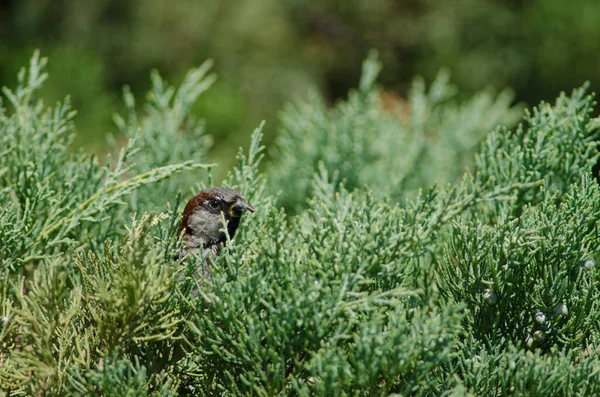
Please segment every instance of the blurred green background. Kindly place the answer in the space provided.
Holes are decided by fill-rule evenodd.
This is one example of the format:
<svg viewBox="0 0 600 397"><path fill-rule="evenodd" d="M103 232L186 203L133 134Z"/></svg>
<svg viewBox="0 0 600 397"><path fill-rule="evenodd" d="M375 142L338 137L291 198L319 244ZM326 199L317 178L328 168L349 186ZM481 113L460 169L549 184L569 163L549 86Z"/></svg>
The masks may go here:
<svg viewBox="0 0 600 397"><path fill-rule="evenodd" d="M122 87L127 84L141 103L150 85L149 72L156 68L169 83L178 84L186 71L209 58L214 59L218 81L197 103L195 113L206 121L207 132L215 138L210 160L230 165L238 146L247 146L250 133L263 119L267 120L266 145L272 144L277 126L277 114L285 102L306 95L308 88L316 88L330 104L357 84L362 61L372 47L377 49L384 66L380 81L390 92L403 97L413 76L422 75L430 82L440 68L447 67L452 72L452 79L465 95L490 86L497 89L513 87L518 101L531 105L543 99L552 101L561 90L569 91L586 80L592 80L592 90L597 91L600 68L600 2L589 0L398 0L225 0L221 1L181 0L11 0L0 4L0 86L14 86L18 69L27 63L35 48L40 48L43 56L49 57L50 80L45 84L44 97L53 102L69 94L78 113L76 120L78 144L90 150L104 149L106 133L115 131L111 114L123 111Z"/></svg>

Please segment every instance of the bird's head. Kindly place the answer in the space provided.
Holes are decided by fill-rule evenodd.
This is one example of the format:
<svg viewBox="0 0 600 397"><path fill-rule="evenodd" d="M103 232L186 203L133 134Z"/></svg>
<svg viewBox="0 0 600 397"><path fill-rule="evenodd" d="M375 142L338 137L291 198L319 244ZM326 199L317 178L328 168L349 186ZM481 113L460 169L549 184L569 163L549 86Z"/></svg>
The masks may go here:
<svg viewBox="0 0 600 397"><path fill-rule="evenodd" d="M238 192L232 189L221 187L213 187L201 191L188 202L184 209L181 223L177 235L183 234L183 240L188 248L197 248L213 246L226 241L221 216L223 215L227 223L227 231L230 238L234 236L244 211L255 212L253 208L244 200Z"/></svg>

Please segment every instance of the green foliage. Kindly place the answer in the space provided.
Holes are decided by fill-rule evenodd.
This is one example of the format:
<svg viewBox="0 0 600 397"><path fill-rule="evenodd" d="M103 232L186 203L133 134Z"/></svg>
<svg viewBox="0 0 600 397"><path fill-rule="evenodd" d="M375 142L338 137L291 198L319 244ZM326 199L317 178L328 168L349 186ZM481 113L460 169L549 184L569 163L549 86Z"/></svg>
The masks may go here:
<svg viewBox="0 0 600 397"><path fill-rule="evenodd" d="M536 206L527 206L520 217L501 217L492 226L478 220L466 223L457 223L452 226L447 253L441 262L442 290L457 301L467 303L472 315L471 320L476 336L496 339L505 338L514 342L524 342L539 329L543 332L544 345L565 344L569 346L576 346L590 335L598 321L596 304L598 297L596 269L583 266L585 261L597 256L600 233L600 208L597 204L600 194L597 183L585 177L564 200L561 204L555 204L555 196L546 193L546 201ZM541 324L536 324L535 315L539 312L543 313L546 320ZM484 298L485 290L495 295L494 303ZM560 309L561 305L566 305L569 316L564 316Z"/></svg>
<svg viewBox="0 0 600 397"><path fill-rule="evenodd" d="M19 73L19 85L15 91L3 90L14 110L10 113L3 108L1 119L0 196L3 203L0 216L3 241L0 260L0 271L5 279L2 291L5 325L2 330L2 347L11 347L11 355L0 358L0 384L10 389L23 387L33 395L37 389L60 393L68 366L76 363L87 367L98 360L98 355L120 346L135 350L135 355L150 354L154 364L161 362L157 357L166 353L139 343L170 340L182 321L177 315L176 294L175 264L164 261L169 242L166 238L148 243L148 217L144 214L138 226L135 222L127 235L124 224L131 215L132 207L123 205L128 195L150 184L160 185L160 181L181 171L208 167L189 160L181 162L170 161L161 167L140 169L129 161L138 152L137 141L148 142L151 138L133 136L114 161L110 159L104 167L92 156L82 153L72 153L69 146L73 138L72 119L74 115L67 102L48 109L34 95L46 77L42 70L47 62L35 54L28 70ZM195 92L200 85L197 79L190 79L180 92ZM173 236L174 219L169 230L162 230L159 234ZM177 194L161 186L167 194ZM32 372L36 380L27 381ZM166 245L161 251L157 243Z"/></svg>
<svg viewBox="0 0 600 397"><path fill-rule="evenodd" d="M37 54L15 91L3 90L13 109L1 109L0 197L7 204L0 209L0 316L0 396L39 395L173 396L178 395L454 395L594 395L600 391L598 349L599 299L600 188L590 172L597 159L599 119L593 117L594 97L585 94L585 87L526 113L525 124L512 131L492 126L500 122L512 123L517 110L508 106L508 98L482 94L464 102L452 99L454 91L443 74L427 91L417 82L404 115L387 111L374 84L380 67L373 57L366 62L358 91L329 111L322 105L300 106L285 113L277 155L265 172L261 173L263 125L253 132L248 153L239 152L237 165L222 184L238 189L257 211L244 217L236 236L212 259L211 282L192 277L201 258L189 258L184 265L174 259L181 198L212 180L193 171L209 167L189 160L203 160L209 143L200 123L189 116L194 101L212 83L208 64L191 71L179 89L167 87L156 73L144 113L136 112L132 95L126 91L127 117L116 119L118 128L131 140L114 160L104 166L85 154L71 152L73 114L66 104L47 110L33 94L45 77ZM298 212L293 217L279 203Z"/></svg>
<svg viewBox="0 0 600 397"><path fill-rule="evenodd" d="M321 165L351 190L366 185L380 194L387 194L399 200L411 196L419 189L428 188L437 183L456 182L472 161L473 155L484 136L498 124L513 125L520 116L520 110L510 106L512 95L506 91L496 97L489 93L481 93L461 102L456 99L457 89L449 83L449 75L442 71L427 91L423 79L416 79L406 104L399 103L390 111L382 106L381 91L372 87L380 69L375 52L365 61L359 91L351 92L348 102L340 102L331 110L315 97L309 102L287 107L282 117L282 125L273 167L269 179L273 190L281 189L280 203L287 209L294 210L312 196L310 181Z"/></svg>
<svg viewBox="0 0 600 397"><path fill-rule="evenodd" d="M510 395L514 394L529 395L543 395L548 393L554 395L584 396L597 394L600 386L596 380L590 381L591 377L597 374L600 369L598 362L598 353L594 348L597 344L591 345L586 349L558 349L554 347L547 351L540 350L526 351L513 345L484 347L481 343L475 343L471 340L463 344L459 352L459 365L446 369L461 378L464 388L471 391L473 395Z"/></svg>
<svg viewBox="0 0 600 397"><path fill-rule="evenodd" d="M119 224L115 225L124 197L146 185L157 182L183 170L189 170L207 167L191 160L137 172L128 161L138 150L135 136L120 150L116 158L110 158L103 167L95 157L81 152L72 153L70 149L73 138L72 120L75 114L70 108L68 100L51 108L46 108L41 100L36 98L36 91L48 76L41 71L47 62L36 54L32 59L28 72L24 68L19 74L17 90L2 89L14 111L8 115L3 107L0 119L1 139L0 176L0 201L4 202L0 214L0 218L4 219L1 230L7 244L3 246L2 267L14 271L31 262L58 255L68 249L76 249L88 246L97 249L108 239L117 239Z"/></svg>
<svg viewBox="0 0 600 397"><path fill-rule="evenodd" d="M584 261L597 259L600 233L600 192L597 182L591 179L590 171L598 158L597 143L600 124L591 115L592 97L584 95L585 88L574 91L571 98L561 95L554 106L543 104L525 117L530 128L519 127L515 133L499 131L488 138L477 157L474 177L502 184L518 181L527 182L544 179L544 188L515 192L511 200L490 205L467 217L468 221L454 223L448 232L448 245L440 265L440 289L458 302L467 303L473 316L469 319L477 337L538 344L547 347L557 344L573 347L590 337L597 322L596 302L598 298L596 271L593 266L583 267ZM535 316L540 311L547 320L540 324L535 323ZM564 304L569 313L568 317L561 314L560 306ZM495 303L486 302L485 294L494 296Z"/></svg>
<svg viewBox="0 0 600 397"><path fill-rule="evenodd" d="M177 395L177 384L170 379L166 379L164 375L156 377L159 386L155 388L149 380L146 367L140 365L137 361L134 363L126 359L118 359L113 356L105 357L102 364L99 368L83 374L75 371L69 379L69 383L65 387L65 393L74 396L105 395L112 396L123 396L136 397L140 396L165 397Z"/></svg>
<svg viewBox="0 0 600 397"><path fill-rule="evenodd" d="M513 134L503 130L495 134L491 134L476 157L476 172L479 179L493 179L496 183L505 184L513 181L526 182L544 179L547 192L534 191L527 194L521 193L511 205L509 212L515 215L519 213L527 203L538 204L542 199L542 193L557 195L556 201L560 202L565 194L577 184L581 183L581 175L589 175L589 171L597 162L599 156L597 142L600 137L600 120L592 116L594 102L592 96L586 95L587 85L575 91L569 99L563 92L553 106L543 102L531 111L526 111L525 121L529 127L526 131L521 125Z"/></svg>
<svg viewBox="0 0 600 397"><path fill-rule="evenodd" d="M204 124L189 113L197 98L208 89L215 80L215 76L207 74L213 63L207 60L202 66L189 71L179 89L166 85L156 70L152 74L152 90L147 94L148 100L142 117L136 113L134 96L126 86L124 92L127 120L117 114L113 118L122 136L136 140L138 152L132 157L135 173L147 172L155 167L187 162L192 159L198 162L204 162L212 139L204 133ZM166 198L177 193L181 186L195 186L198 182L191 173L183 173L147 188L138 189L129 204L134 211L149 211L166 203ZM115 150L118 145L113 139L111 147ZM137 200L138 195L143 196L144 200ZM161 195L154 194L155 191L161 191Z"/></svg>

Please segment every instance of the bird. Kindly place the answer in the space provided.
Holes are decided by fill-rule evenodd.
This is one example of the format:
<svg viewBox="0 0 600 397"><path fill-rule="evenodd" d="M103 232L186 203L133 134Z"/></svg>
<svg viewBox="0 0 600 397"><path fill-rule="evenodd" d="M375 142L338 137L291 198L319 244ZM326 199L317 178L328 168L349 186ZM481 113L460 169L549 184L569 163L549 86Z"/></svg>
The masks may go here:
<svg viewBox="0 0 600 397"><path fill-rule="evenodd" d="M224 187L212 187L202 190L189 200L183 211L177 234L183 241L183 254L177 255L182 259L193 253L203 257L204 261L203 277L212 282L210 274L210 255L219 255L221 247L227 243L227 234L232 239L239 226L242 215L246 211L254 213L255 209L246 202L238 191ZM223 226L222 215L227 223L226 234ZM197 272L196 277L202 276Z"/></svg>

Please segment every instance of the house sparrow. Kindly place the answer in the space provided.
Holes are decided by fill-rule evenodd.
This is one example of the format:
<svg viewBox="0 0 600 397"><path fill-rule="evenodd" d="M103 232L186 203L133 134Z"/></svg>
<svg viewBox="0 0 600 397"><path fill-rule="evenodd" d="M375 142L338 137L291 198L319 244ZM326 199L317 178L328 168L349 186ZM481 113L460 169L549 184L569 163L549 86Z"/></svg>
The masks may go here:
<svg viewBox="0 0 600 397"><path fill-rule="evenodd" d="M212 187L201 191L188 202L184 209L181 223L178 230L178 236L182 237L185 248L183 253L184 257L191 253L203 254L204 260L204 275L206 279L211 280L209 269L210 261L209 256L212 254L219 255L221 244L225 244L227 240L223 227L221 216L222 213L227 223L227 232L230 238L233 237L239 225L242 214L246 210L252 213L255 211L241 196L238 192L232 189L221 187Z"/></svg>

